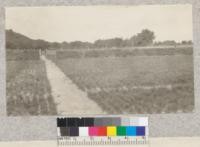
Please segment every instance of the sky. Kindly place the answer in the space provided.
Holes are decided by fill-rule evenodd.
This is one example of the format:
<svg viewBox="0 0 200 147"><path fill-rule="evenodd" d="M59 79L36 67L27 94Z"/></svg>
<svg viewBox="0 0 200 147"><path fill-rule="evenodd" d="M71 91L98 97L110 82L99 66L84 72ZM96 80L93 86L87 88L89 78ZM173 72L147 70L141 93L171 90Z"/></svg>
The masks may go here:
<svg viewBox="0 0 200 147"><path fill-rule="evenodd" d="M172 40L178 41L187 40L193 40L192 25L192 6L188 4L189 5L148 5L126 6L65 6L43 7L10 7L6 8L6 29L11 29L17 32L27 36L33 39L43 39L47 41L56 42L60 42L67 41L67 42L79 40L80 41L84 41L93 42L98 39L106 39L110 38L119 37L126 39L140 32L144 29L148 29L154 32L156 37L155 40L157 41Z"/></svg>

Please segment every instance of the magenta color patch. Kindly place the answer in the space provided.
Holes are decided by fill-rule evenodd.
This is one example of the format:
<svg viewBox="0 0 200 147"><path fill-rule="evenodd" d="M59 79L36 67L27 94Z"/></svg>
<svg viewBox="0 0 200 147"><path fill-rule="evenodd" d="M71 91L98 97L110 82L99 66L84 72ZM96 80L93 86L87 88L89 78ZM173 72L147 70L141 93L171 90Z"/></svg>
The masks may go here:
<svg viewBox="0 0 200 147"><path fill-rule="evenodd" d="M89 127L89 136L98 136L98 128L96 127Z"/></svg>

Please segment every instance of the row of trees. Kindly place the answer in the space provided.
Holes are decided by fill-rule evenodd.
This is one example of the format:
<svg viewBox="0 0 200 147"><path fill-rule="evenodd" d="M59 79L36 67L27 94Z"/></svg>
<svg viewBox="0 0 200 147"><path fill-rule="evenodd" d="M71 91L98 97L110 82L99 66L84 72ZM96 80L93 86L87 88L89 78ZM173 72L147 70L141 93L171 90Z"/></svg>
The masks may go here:
<svg viewBox="0 0 200 147"><path fill-rule="evenodd" d="M167 41L159 42L154 42L154 45L167 45L165 46L170 45L175 45L173 46L178 45L192 45L192 41L191 40L187 41L182 41L178 43L173 40L165 40Z"/></svg>
<svg viewBox="0 0 200 147"><path fill-rule="evenodd" d="M10 49L25 49L34 48L57 49L61 49L59 48L68 49L73 49L92 48L104 48L123 47L141 46L160 45L174 45L178 44L174 41L172 41L158 42L154 43L155 36L153 31L147 30L149 29L144 29L144 30L128 39L117 38L105 39L101 39L97 40L93 43L89 42L76 41L70 42L64 42L60 43L56 42L48 42L44 40L34 40L27 37L21 34L17 33L12 30L7 30L6 33L6 47ZM185 44L191 43L191 41L186 41L182 43Z"/></svg>
<svg viewBox="0 0 200 147"><path fill-rule="evenodd" d="M103 40L99 40L95 41L94 46L98 48L107 47L123 47L140 46L148 46L153 44L153 41L155 38L154 32L151 31L147 29L143 30L141 31L143 32L137 33L139 34L133 36L129 39L122 40L124 39L120 38L116 38Z"/></svg>

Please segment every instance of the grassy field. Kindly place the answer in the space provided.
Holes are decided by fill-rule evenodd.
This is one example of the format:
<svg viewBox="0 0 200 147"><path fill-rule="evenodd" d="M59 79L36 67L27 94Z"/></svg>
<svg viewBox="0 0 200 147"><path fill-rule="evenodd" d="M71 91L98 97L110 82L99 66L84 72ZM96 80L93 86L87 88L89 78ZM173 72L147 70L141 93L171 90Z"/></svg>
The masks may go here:
<svg viewBox="0 0 200 147"><path fill-rule="evenodd" d="M32 59L35 59L33 60L28 60L26 55L24 58L24 53L20 54L18 51L17 55L21 58L16 58L15 53L11 54L7 52L7 72L6 76L7 76L6 80L7 84L6 83L7 99L7 114L12 116L23 115L51 115L56 114L56 106L53 99L51 95L51 90L48 79L47 80L46 73L45 64L40 60L39 59L39 54L33 54L30 51L30 57L31 55L32 54Z"/></svg>
<svg viewBox="0 0 200 147"><path fill-rule="evenodd" d="M57 65L73 82L77 84L79 88L87 92L90 98L95 101L108 113L158 113L167 112L167 113L180 111L181 112L188 112L192 111L194 106L193 79L193 59L191 54L186 54L178 53L174 55L159 55L127 56L123 57L117 56L81 58L72 58L58 59L52 58Z"/></svg>
<svg viewBox="0 0 200 147"><path fill-rule="evenodd" d="M54 52L54 55L56 51L56 57L57 59L76 58L82 58L101 57L119 57L138 56L143 56L168 55L178 55L176 54L183 55L192 55L193 51L192 47L190 46L176 46L178 47L170 46L172 47L166 46L156 46L154 47L144 47L126 48L111 48L93 49L71 49L61 50L57 50L47 51L50 53Z"/></svg>
<svg viewBox="0 0 200 147"><path fill-rule="evenodd" d="M105 111L110 114L137 113L154 113L191 112L194 107L194 89L192 48L168 49L162 49L156 48L154 49L138 49L134 50L128 49L117 49L85 50L63 51L57 50L51 51L47 51L47 57L55 62L58 67L82 90L88 93L89 98L93 100ZM7 93L7 113L12 116L23 115L50 115L57 114L56 105L51 94L51 87L48 80L44 61L40 60L39 53L37 50L31 50L27 51L19 50L7 50L7 83L6 87Z"/></svg>

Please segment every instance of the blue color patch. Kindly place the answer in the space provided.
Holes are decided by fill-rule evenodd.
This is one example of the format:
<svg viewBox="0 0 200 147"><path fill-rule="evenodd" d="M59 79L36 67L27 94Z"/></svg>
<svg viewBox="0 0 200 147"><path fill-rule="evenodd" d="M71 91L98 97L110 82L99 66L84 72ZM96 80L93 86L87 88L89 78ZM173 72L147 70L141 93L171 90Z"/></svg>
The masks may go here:
<svg viewBox="0 0 200 147"><path fill-rule="evenodd" d="M135 127L130 126L126 127L126 135L129 136L136 136L136 127Z"/></svg>
<svg viewBox="0 0 200 147"><path fill-rule="evenodd" d="M145 127L141 126L140 127L136 127L136 135L139 136L145 136Z"/></svg>

